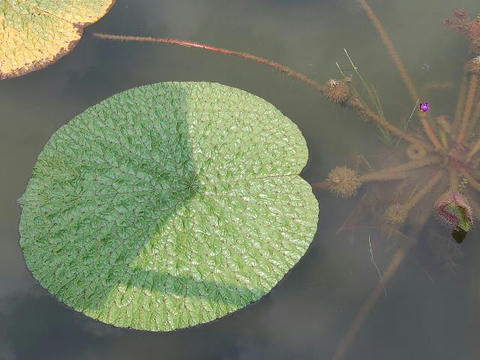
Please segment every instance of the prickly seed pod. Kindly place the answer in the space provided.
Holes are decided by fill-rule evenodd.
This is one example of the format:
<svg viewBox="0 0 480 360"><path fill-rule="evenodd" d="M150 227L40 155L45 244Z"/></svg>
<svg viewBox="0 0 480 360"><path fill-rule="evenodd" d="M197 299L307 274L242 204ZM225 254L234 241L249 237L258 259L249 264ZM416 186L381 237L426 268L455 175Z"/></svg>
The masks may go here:
<svg viewBox="0 0 480 360"><path fill-rule="evenodd" d="M404 223L406 219L408 213L404 206L398 203L394 203L387 208L384 215L387 223L395 225L400 225Z"/></svg>
<svg viewBox="0 0 480 360"><path fill-rule="evenodd" d="M479 75L480 75L480 56L477 56L468 62L467 66L467 70L472 73Z"/></svg>
<svg viewBox="0 0 480 360"><path fill-rule="evenodd" d="M470 230L473 224L473 216L472 209L468 203L468 201L465 196L458 192L447 192L438 199L435 205L435 209L440 218L450 227L454 229L460 229L466 232Z"/></svg>
<svg viewBox="0 0 480 360"><path fill-rule="evenodd" d="M361 186L361 182L356 172L353 170L346 167L335 167L329 174L326 180L329 190L339 196L345 198L350 197L356 194L357 189Z"/></svg>
<svg viewBox="0 0 480 360"><path fill-rule="evenodd" d="M327 98L333 102L338 103L344 103L349 99L350 95L350 89L345 81L331 79L327 81L324 93Z"/></svg>

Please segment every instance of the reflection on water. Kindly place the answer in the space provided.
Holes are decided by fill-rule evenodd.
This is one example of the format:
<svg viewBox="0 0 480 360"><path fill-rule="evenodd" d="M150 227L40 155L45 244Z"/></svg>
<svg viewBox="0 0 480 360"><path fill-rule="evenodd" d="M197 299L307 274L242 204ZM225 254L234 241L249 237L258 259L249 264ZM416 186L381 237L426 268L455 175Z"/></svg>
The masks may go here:
<svg viewBox="0 0 480 360"><path fill-rule="evenodd" d="M19 210L15 202L23 192L38 154L53 132L87 107L125 89L154 82L176 80L200 80L215 81L243 89L266 99L297 123L307 140L310 152L309 164L302 175L310 182L320 181L337 165L352 165L359 154L376 166L385 161L386 149L372 125L360 121L352 112L329 103L309 88L269 69L243 60L191 49L149 44L106 42L86 35L72 53L47 69L0 83L0 106L1 110L0 154L2 165L0 215L0 359L145 359L162 356L169 359L329 359L363 303L377 283L378 275L371 256L381 271L385 270L402 239L382 232L368 214L368 196L375 196L385 200L386 191L361 190L354 199L339 200L325 192L318 192L320 207L319 230L307 254L271 293L252 306L206 325L170 333L151 333L115 328L94 321L67 308L47 293L28 273L18 243ZM151 0L131 1L118 0L112 11L88 31L181 38L248 52L283 63L322 82L339 76L335 63L348 67L342 48L347 48L361 71L377 87L387 119L408 118L413 104L378 36L355 1L261 1L223 2L219 0L164 2ZM444 241L451 231L427 213L428 222L419 229L404 229L417 237L417 243L404 260L361 329L346 358L359 359L477 359L480 355L477 337L480 328L480 279L478 231L475 226L460 246L451 239ZM457 1L454 5L431 0L392 2L370 0L370 4L384 24L417 86L433 81L454 83L452 87L432 93L428 101L434 114L453 114L463 63L468 46L456 33L444 28L441 22L457 7L465 7L471 14L480 12L474 0ZM356 210L362 220L338 233L339 229ZM429 72L422 68L427 58ZM356 208L364 199L366 207Z"/></svg>

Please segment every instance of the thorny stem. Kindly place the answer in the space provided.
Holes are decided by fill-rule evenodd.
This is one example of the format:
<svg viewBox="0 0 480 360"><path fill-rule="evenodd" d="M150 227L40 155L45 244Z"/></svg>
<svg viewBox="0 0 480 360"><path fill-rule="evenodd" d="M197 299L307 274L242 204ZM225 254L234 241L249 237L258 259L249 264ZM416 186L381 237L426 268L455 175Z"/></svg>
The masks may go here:
<svg viewBox="0 0 480 360"><path fill-rule="evenodd" d="M463 111L465 101L467 88L467 68L468 67L464 66L464 70L462 80L460 85L458 98L454 118L452 129L458 129L460 124L462 113L462 109Z"/></svg>
<svg viewBox="0 0 480 360"><path fill-rule="evenodd" d="M406 163L393 167L371 172L358 177L358 180L363 183L371 182L376 181L383 181L404 179L408 176L406 172L407 171L438 163L441 161L441 158L434 156L428 156L421 159L417 160L410 161ZM315 190L325 189L329 189L329 184L325 182L312 183L312 188Z"/></svg>
<svg viewBox="0 0 480 360"><path fill-rule="evenodd" d="M383 169L379 171L373 172L360 176L359 180L363 182L373 181L380 180L389 180L391 175L404 173L406 171L415 169L434 164L439 162L442 160L438 157L434 156L429 156L418 160L414 160L394 167Z"/></svg>
<svg viewBox="0 0 480 360"><path fill-rule="evenodd" d="M450 191L453 192L457 192L458 190L459 184L457 172L453 169L449 167L448 169L449 177L449 183Z"/></svg>
<svg viewBox="0 0 480 360"><path fill-rule="evenodd" d="M426 185L413 196L412 197L404 206L405 211L409 211L421 200L431 191L432 191L435 186L441 179L443 175L443 170L440 170L432 177Z"/></svg>
<svg viewBox="0 0 480 360"><path fill-rule="evenodd" d="M478 220L480 220L480 204L475 200L470 191L467 191L468 200L472 207L474 215L477 219Z"/></svg>
<svg viewBox="0 0 480 360"><path fill-rule="evenodd" d="M116 35L99 33L92 33L93 36L103 39L126 41L147 42L173 44L182 46L199 48L205 50L219 53L238 57L269 66L312 87L323 95L324 93L324 88L321 84L294 70L286 66L261 57L256 56L248 53L219 48L200 43L172 39ZM375 121L394 134L413 144L422 145L420 141L404 132L380 117L363 105L358 100L349 103L350 107L367 117ZM353 97L350 99L357 99Z"/></svg>
<svg viewBox="0 0 480 360"><path fill-rule="evenodd" d="M462 174L468 181L468 185L470 186L477 191L480 191L480 183L475 179L471 175L471 174L464 169L463 168L460 170Z"/></svg>
<svg viewBox="0 0 480 360"><path fill-rule="evenodd" d="M204 44L195 42L186 41L164 38L130 36L114 35L99 33L94 33L91 35L103 39L126 41L128 41L162 43L178 45L182 46L199 48L205 50L238 57L269 66L298 80L307 84L323 94L324 89L322 85L316 81L311 79L304 75L286 66L252 54L219 48Z"/></svg>
<svg viewBox="0 0 480 360"><path fill-rule="evenodd" d="M393 61L399 72L401 77L407 88L413 100L416 101L419 97L416 89L407 72L405 67L386 32L381 23L365 0L359 0L360 3L382 39ZM443 147L435 135L430 126L426 117L425 113L420 113L420 119L425 132L428 137L437 150Z"/></svg>
<svg viewBox="0 0 480 360"><path fill-rule="evenodd" d="M418 93L405 68L388 35L384 29L380 21L365 0L358 0L363 8L379 34L396 66L411 96L414 101L419 98Z"/></svg>
<svg viewBox="0 0 480 360"><path fill-rule="evenodd" d="M329 184L326 182L317 182L312 184L312 189L315 190L325 190L329 189Z"/></svg>
<svg viewBox="0 0 480 360"><path fill-rule="evenodd" d="M392 277L404 259L408 251L417 241L417 236L412 236L394 255L391 262L387 268L383 273L375 288L366 301L362 305L347 332L341 341L333 357L333 360L343 360L346 352L353 342L361 326L373 308L386 285ZM425 187L420 190L409 200L405 206L407 208L411 208L428 193L429 193L442 177L442 171L438 171L425 186Z"/></svg>
<svg viewBox="0 0 480 360"><path fill-rule="evenodd" d="M467 133L471 133L475 130L476 124L480 117L480 93L477 97L476 105L474 110L472 114L472 119L471 124L467 130Z"/></svg>
<svg viewBox="0 0 480 360"><path fill-rule="evenodd" d="M422 147L426 146L419 140L396 127L378 115L373 112L361 103L357 97L352 97L347 101L346 105L357 112L361 116L372 120L376 122L383 127L397 136L412 144Z"/></svg>
<svg viewBox="0 0 480 360"><path fill-rule="evenodd" d="M467 161L470 161L473 156L480 150L480 137L474 144L473 146L467 155Z"/></svg>
<svg viewBox="0 0 480 360"><path fill-rule="evenodd" d="M419 114L422 125L426 134L437 150L442 148L442 146L440 142L434 133L430 126L426 115L423 112Z"/></svg>
<svg viewBox="0 0 480 360"><path fill-rule="evenodd" d="M467 127L470 115L475 97L475 94L478 82L478 74L472 74L470 80L470 85L468 91L467 97L463 119L459 133L456 140L459 143L463 142L465 135L465 131Z"/></svg>
<svg viewBox="0 0 480 360"><path fill-rule="evenodd" d="M359 177L359 180L363 183L377 181L382 181L399 180L404 179L408 177L408 175L405 171L393 172L387 172L382 170L377 172L366 174L364 175Z"/></svg>
<svg viewBox="0 0 480 360"><path fill-rule="evenodd" d="M397 250L393 257L391 262L387 268L383 273L375 288L366 301L362 305L350 327L340 343L333 357L333 360L343 360L346 352L353 342L355 337L364 321L375 305L379 297L382 293L386 285L390 280L404 259L408 251L416 241L416 236L408 239L404 246Z"/></svg>

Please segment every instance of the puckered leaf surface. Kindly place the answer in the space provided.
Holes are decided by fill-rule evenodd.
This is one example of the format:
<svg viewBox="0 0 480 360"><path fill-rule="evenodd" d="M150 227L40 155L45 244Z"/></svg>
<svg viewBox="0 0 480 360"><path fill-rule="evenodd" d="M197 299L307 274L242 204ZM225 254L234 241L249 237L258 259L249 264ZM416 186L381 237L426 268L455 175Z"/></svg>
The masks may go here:
<svg viewBox="0 0 480 360"><path fill-rule="evenodd" d="M96 21L106 14L116 0L0 0L0 79L16 77L49 65L70 51L80 39L85 26Z"/></svg>
<svg viewBox="0 0 480 360"><path fill-rule="evenodd" d="M63 302L86 315L117 326L149 330L164 331L187 327L213 320L241 308L265 295L304 254L312 240L317 226L318 204L309 184L298 175L307 162L308 153L306 143L297 126L266 101L241 90L213 83L171 82L145 86L122 92L90 108L59 129L51 138L39 156L25 193L20 200L23 209L20 224L21 244L28 267L41 284Z"/></svg>

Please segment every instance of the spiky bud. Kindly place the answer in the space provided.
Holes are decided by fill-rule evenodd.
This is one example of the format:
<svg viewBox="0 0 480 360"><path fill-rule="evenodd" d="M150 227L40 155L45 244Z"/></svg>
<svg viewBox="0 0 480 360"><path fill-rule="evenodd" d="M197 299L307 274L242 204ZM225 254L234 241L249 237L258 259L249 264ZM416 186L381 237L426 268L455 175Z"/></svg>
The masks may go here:
<svg viewBox="0 0 480 360"><path fill-rule="evenodd" d="M455 229L461 229L466 232L470 230L473 224L473 214L472 209L468 203L468 201L465 196L458 192L447 192L438 199L435 204L435 209L440 217L446 224Z"/></svg>
<svg viewBox="0 0 480 360"><path fill-rule="evenodd" d="M330 191L336 194L341 197L347 198L352 196L356 194L357 190L361 185L361 182L356 172L353 170L346 167L337 167L331 170L326 180Z"/></svg>
<svg viewBox="0 0 480 360"><path fill-rule="evenodd" d="M339 80L329 79L326 84L324 94L327 98L333 102L338 103L345 103L349 99L350 95L350 89L345 81Z"/></svg>
<svg viewBox="0 0 480 360"><path fill-rule="evenodd" d="M403 205L402 205L398 203L394 203L387 208L384 214L385 219L387 223L395 225L400 225L404 223L406 219L408 212Z"/></svg>

